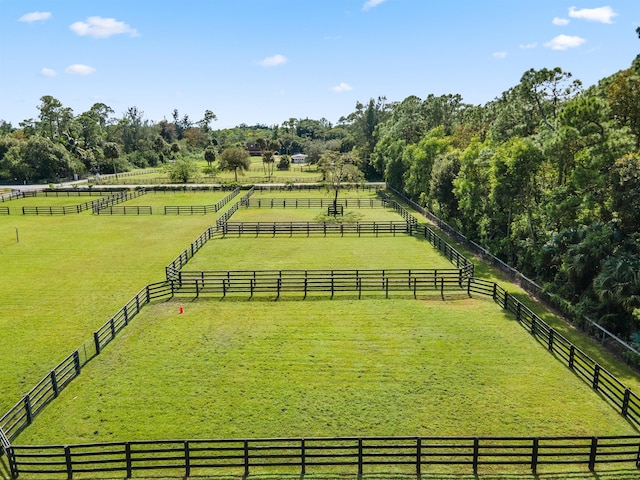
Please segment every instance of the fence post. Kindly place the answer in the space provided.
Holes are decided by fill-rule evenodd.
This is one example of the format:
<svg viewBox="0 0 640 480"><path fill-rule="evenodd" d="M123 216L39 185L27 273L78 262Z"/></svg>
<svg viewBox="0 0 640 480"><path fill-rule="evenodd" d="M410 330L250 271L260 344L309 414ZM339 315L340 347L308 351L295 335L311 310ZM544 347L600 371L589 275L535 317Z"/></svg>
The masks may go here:
<svg viewBox="0 0 640 480"><path fill-rule="evenodd" d="M358 475L362 477L363 471L363 451L362 438L358 438Z"/></svg>
<svg viewBox="0 0 640 480"><path fill-rule="evenodd" d="M306 471L306 451L305 438L301 439L301 475L305 475Z"/></svg>
<svg viewBox="0 0 640 480"><path fill-rule="evenodd" d="M444 279L442 276L440 279L440 284L441 296L442 300L445 300L444 291Z"/></svg>
<svg viewBox="0 0 640 480"><path fill-rule="evenodd" d="M628 413L628 409L630 397L631 392L629 388L626 388L624 394L622 409L621 414L626 417Z"/></svg>
<svg viewBox="0 0 640 480"><path fill-rule="evenodd" d="M416 446L416 476L419 478L421 475L421 467L422 461L421 463L422 451L422 438L418 436Z"/></svg>
<svg viewBox="0 0 640 480"><path fill-rule="evenodd" d="M538 458L539 452L539 437L538 439L537 437L533 439L532 453L531 464L531 469L533 474L536 475L537 473Z"/></svg>
<svg viewBox="0 0 640 480"><path fill-rule="evenodd" d="M59 394L59 388L56 376L55 370L50 371L50 377L53 393L54 391L54 397L57 397Z"/></svg>
<svg viewBox="0 0 640 480"><path fill-rule="evenodd" d="M100 344L99 335L97 331L95 332L94 333L94 341L96 350L96 354L100 354Z"/></svg>
<svg viewBox="0 0 640 480"><path fill-rule="evenodd" d="M81 368L79 355L78 350L75 350L72 355L73 355L74 367L75 367L76 375L76 376L80 374Z"/></svg>
<svg viewBox="0 0 640 480"><path fill-rule="evenodd" d="M126 477L131 479L132 475L132 462L131 447L130 442L126 442L125 445L125 453L126 473Z"/></svg>
<svg viewBox="0 0 640 480"><path fill-rule="evenodd" d="M509 295L507 291L505 291L504 296L504 303L503 307L504 309L508 309L508 297Z"/></svg>
<svg viewBox="0 0 640 480"><path fill-rule="evenodd" d="M596 364L594 368L593 380L592 384L592 388L597 391L598 389L598 383L599 379L600 369L601 368L599 364Z"/></svg>
<svg viewBox="0 0 640 480"><path fill-rule="evenodd" d="M23 399L27 423L27 424L31 424L33 419L33 417L31 405L30 398L28 394L26 394Z"/></svg>
<svg viewBox="0 0 640 480"><path fill-rule="evenodd" d="M69 480L72 479L73 475L73 466L71 456L71 451L69 446L64 446L65 460L67 472L67 476Z"/></svg>
<svg viewBox="0 0 640 480"><path fill-rule="evenodd" d="M553 352L553 346L555 331L553 328L550 328L549 333L548 346L548 350L551 352Z"/></svg>
<svg viewBox="0 0 640 480"><path fill-rule="evenodd" d="M244 440L244 475L246 478L249 474L249 451L248 440Z"/></svg>
<svg viewBox="0 0 640 480"><path fill-rule="evenodd" d="M189 443L188 441L184 441L185 466L185 478L189 477L191 472L190 459L190 454Z"/></svg>
<svg viewBox="0 0 640 480"><path fill-rule="evenodd" d="M569 361L568 364L569 368L573 369L574 365L575 353L575 346L572 344L570 347L569 357Z"/></svg>
<svg viewBox="0 0 640 480"><path fill-rule="evenodd" d="M595 469L597 450L598 437L592 437L589 460L589 471L593 472Z"/></svg>
<svg viewBox="0 0 640 480"><path fill-rule="evenodd" d="M473 469L474 475L477 474L478 470L479 456L479 438L475 436L474 440L473 449Z"/></svg>

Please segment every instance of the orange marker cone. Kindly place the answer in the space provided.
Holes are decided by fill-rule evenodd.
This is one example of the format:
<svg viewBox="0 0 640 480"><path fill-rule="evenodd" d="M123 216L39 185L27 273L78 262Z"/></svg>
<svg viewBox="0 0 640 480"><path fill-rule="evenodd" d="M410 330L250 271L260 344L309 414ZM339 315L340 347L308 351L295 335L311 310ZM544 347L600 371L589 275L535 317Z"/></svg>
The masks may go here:
<svg viewBox="0 0 640 480"><path fill-rule="evenodd" d="M179 314L183 314L184 312L183 304L181 302L179 305Z"/></svg>

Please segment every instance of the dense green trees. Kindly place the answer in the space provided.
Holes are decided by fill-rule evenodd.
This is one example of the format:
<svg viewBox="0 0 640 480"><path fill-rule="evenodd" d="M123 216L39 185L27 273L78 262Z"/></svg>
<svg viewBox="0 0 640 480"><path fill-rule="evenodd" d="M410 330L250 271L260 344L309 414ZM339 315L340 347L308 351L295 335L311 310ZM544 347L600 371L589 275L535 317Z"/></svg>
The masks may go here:
<svg viewBox="0 0 640 480"><path fill-rule="evenodd" d="M584 91L580 82L558 68L526 71L519 83L485 106L468 106L455 96L429 97L423 100L413 96L388 107L387 117L374 128L371 164L388 183L431 210L471 239L484 245L496 255L537 280L578 318L590 317L624 337L639 329L640 299L640 146L638 139L640 104L640 75L634 63L634 67L617 73ZM370 141L356 136L356 150L370 148Z"/></svg>

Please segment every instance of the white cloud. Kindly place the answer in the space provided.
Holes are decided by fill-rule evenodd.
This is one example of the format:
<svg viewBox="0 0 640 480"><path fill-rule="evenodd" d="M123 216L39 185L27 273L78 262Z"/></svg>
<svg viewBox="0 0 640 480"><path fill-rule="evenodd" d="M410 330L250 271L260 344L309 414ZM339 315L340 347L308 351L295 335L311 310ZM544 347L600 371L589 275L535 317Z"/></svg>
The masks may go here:
<svg viewBox="0 0 640 480"><path fill-rule="evenodd" d="M41 12L38 11L34 12L28 13L17 19L22 22L30 23L38 21L43 21L48 20L52 16L51 12Z"/></svg>
<svg viewBox="0 0 640 480"><path fill-rule="evenodd" d="M385 2L387 0L369 0L367 1L366 1L362 8L362 10L367 11Z"/></svg>
<svg viewBox="0 0 640 480"><path fill-rule="evenodd" d="M131 36L139 36L138 32L127 24L119 21L113 18L105 18L97 16L91 16L93 17L88 17L86 22L79 21L72 24L69 28L75 33L81 36L90 36L96 38L107 38L114 35L123 34L128 34Z"/></svg>
<svg viewBox="0 0 640 480"><path fill-rule="evenodd" d="M525 44L521 44L520 43L519 48L524 49L532 49L537 47L537 42L532 42L534 43Z"/></svg>
<svg viewBox="0 0 640 480"><path fill-rule="evenodd" d="M501 60L506 58L507 56L507 52L503 51L498 51L500 52L495 52L491 55L495 58Z"/></svg>
<svg viewBox="0 0 640 480"><path fill-rule="evenodd" d="M350 85L344 82L341 82L340 84L336 86L331 88L331 91L335 93L342 93L351 91L354 89Z"/></svg>
<svg viewBox="0 0 640 480"><path fill-rule="evenodd" d="M74 64L69 66L65 69L65 73L75 75L89 75L95 72L95 68L86 65L78 64Z"/></svg>
<svg viewBox="0 0 640 480"><path fill-rule="evenodd" d="M570 48L580 47L579 46L586 42L586 39L576 36L559 35L555 37L549 42L544 44L545 46L554 50L566 50Z"/></svg>
<svg viewBox="0 0 640 480"><path fill-rule="evenodd" d="M264 59L257 63L264 67L272 67L282 65L288 62L287 58L280 54L277 54L272 56L264 58Z"/></svg>
<svg viewBox="0 0 640 480"><path fill-rule="evenodd" d="M45 67L41 69L41 75L48 77L53 77L57 75L57 73L55 70Z"/></svg>
<svg viewBox="0 0 640 480"><path fill-rule="evenodd" d="M619 15L609 6L605 6L603 7L588 9L578 9L575 7L569 7L569 16L572 18L576 18L608 24L613 24L612 18Z"/></svg>
<svg viewBox="0 0 640 480"><path fill-rule="evenodd" d="M553 25L560 26L565 26L569 24L571 20L563 18L555 17L552 21Z"/></svg>

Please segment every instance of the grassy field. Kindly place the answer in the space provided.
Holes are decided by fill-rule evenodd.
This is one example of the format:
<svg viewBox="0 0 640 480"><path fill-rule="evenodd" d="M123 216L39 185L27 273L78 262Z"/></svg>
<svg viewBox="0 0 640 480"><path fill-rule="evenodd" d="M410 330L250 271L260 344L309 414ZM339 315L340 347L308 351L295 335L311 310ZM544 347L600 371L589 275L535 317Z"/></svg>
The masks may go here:
<svg viewBox="0 0 640 480"><path fill-rule="evenodd" d="M359 238L354 236L338 237L296 237L290 238L286 236L272 237L267 235L256 238L252 236L217 238L210 240L186 266L185 270L232 270L307 269L371 269L394 268L454 268L452 264L424 240L406 235L373 237L369 236Z"/></svg>
<svg viewBox="0 0 640 480"><path fill-rule="evenodd" d="M583 383L531 339L527 332L489 300L473 299L419 301L395 299L287 301L202 299L185 303L185 314L178 314L178 301L157 303L145 309L115 344L84 369L81 377L20 436L20 444L102 441L132 439L369 435L549 435L634 434L633 429Z"/></svg>
<svg viewBox="0 0 640 480"><path fill-rule="evenodd" d="M168 216L126 217L94 216L89 213L61 217L31 216L0 216L0 303L2 310L0 317L0 383L2 390L0 397L0 412L4 412L60 361L91 336L93 331L101 325L146 284L163 280L165 266L209 226L212 218L200 216ZM17 229L19 242L15 241Z"/></svg>
<svg viewBox="0 0 640 480"><path fill-rule="evenodd" d="M267 207L255 208L251 207L247 208L241 207L233 216L230 221L233 222L320 222L327 221L332 222L351 223L373 221L388 222L392 221L397 222L403 222L404 220L398 213L391 209L377 208L344 208L344 215L335 217L327 215L327 207L314 209L310 208L271 208Z"/></svg>
<svg viewBox="0 0 640 480"><path fill-rule="evenodd" d="M454 296L446 300L368 297L359 301L343 294L332 301L320 296L307 299L283 298L276 302L269 298L182 299L187 313L178 316L178 301L156 303L146 309L101 356L86 365L80 377L19 437L18 443L28 443L243 436L376 435L596 435L636 433L619 415L529 336L526 331L488 299ZM0 303L3 307L0 342L0 412L4 412L53 367L86 339L144 285L164 279L164 267L215 220L215 216L96 217L88 213L63 217L0 216ZM187 270L375 268L453 268L426 241L402 235L395 237L231 237L212 239L187 266ZM498 281L637 392L640 388L638 376L550 313L538 307L523 291L477 260L476 276ZM287 221L317 214L307 209L240 209L231 221ZM153 197L164 205L196 205L193 200L207 197L204 204L228 192L188 193L139 196L140 206ZM301 198L331 195L322 191L257 192L263 198ZM402 220L396 213L379 209L361 209L379 214ZM375 196L375 192L353 191L347 195Z"/></svg>

